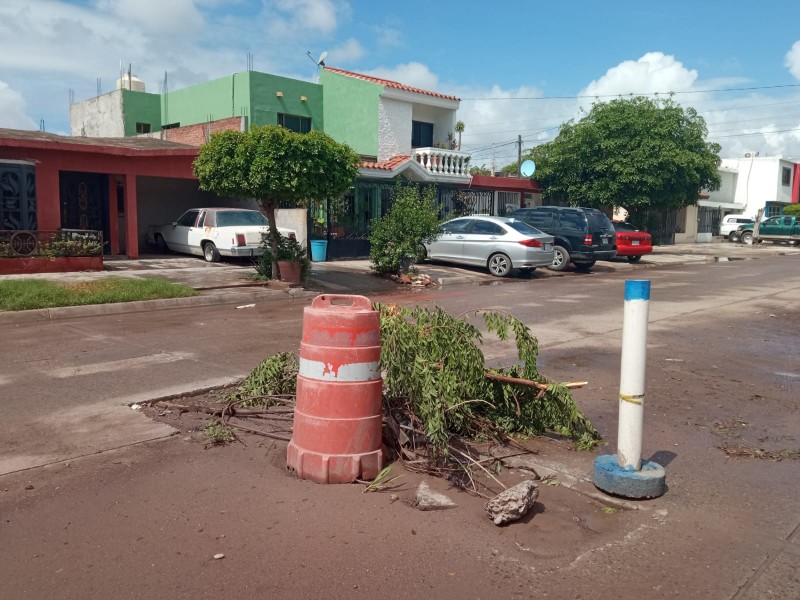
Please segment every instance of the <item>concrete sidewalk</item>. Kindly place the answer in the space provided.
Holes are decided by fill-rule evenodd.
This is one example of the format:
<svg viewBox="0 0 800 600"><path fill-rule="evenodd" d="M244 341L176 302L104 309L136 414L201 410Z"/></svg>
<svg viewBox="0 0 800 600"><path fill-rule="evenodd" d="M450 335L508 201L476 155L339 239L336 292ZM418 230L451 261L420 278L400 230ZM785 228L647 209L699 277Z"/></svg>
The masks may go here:
<svg viewBox="0 0 800 600"><path fill-rule="evenodd" d="M91 281L111 277L138 278L157 278L190 286L198 290L199 295L191 298L169 299L113 304L70 307L13 312L0 312L0 322L26 322L198 306L260 302L279 302L285 299L312 296L319 293L358 293L368 295L378 295L395 292L405 288L389 280L376 276L371 270L369 260L349 260L312 263L310 274L304 288L292 287L280 282L258 282L247 278L254 273L252 265L246 261L233 261L206 263L195 257L154 255L134 260L122 259L106 260L104 271L0 276L0 280L25 279L42 279L57 282ZM656 247L653 253L645 256L636 264L629 263L625 258L598 262L594 269L596 273L627 271L686 264L766 258L787 254L800 254L800 249L789 246L766 244L749 246L722 241L702 244L683 244ZM513 277L499 281L484 269L425 262L417 268L432 277L437 285L474 284L519 281ZM572 269L562 272L538 269L544 277L571 276Z"/></svg>

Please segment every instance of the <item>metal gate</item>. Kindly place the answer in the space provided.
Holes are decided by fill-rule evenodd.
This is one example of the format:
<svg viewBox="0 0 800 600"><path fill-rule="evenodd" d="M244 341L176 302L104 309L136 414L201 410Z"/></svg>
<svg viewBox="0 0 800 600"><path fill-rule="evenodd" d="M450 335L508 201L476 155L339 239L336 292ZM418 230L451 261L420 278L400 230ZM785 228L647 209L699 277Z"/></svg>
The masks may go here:
<svg viewBox="0 0 800 600"><path fill-rule="evenodd" d="M672 209L649 209L641 211L637 216L637 223L641 225L643 223L646 231L651 234L653 245L673 245L675 242L675 237L677 222L677 212Z"/></svg>
<svg viewBox="0 0 800 600"><path fill-rule="evenodd" d="M722 208L702 207L698 207L698 233L710 233L714 235L718 234L722 215Z"/></svg>
<svg viewBox="0 0 800 600"><path fill-rule="evenodd" d="M25 163L7 162L0 162L0 230L37 230L37 208L35 166Z"/></svg>

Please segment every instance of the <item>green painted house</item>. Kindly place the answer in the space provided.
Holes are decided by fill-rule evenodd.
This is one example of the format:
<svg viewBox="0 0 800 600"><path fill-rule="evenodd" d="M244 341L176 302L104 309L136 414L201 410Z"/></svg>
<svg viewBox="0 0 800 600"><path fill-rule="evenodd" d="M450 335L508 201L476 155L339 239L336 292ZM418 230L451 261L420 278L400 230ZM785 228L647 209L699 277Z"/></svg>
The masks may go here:
<svg viewBox="0 0 800 600"><path fill-rule="evenodd" d="M244 126L278 124L297 131L324 130L323 89L319 84L252 71L247 71L166 93L146 93L143 82L131 75L120 78L114 91L70 106L70 123L72 136L105 137L121 137L155 133L169 129L215 122L231 118L243 118Z"/></svg>

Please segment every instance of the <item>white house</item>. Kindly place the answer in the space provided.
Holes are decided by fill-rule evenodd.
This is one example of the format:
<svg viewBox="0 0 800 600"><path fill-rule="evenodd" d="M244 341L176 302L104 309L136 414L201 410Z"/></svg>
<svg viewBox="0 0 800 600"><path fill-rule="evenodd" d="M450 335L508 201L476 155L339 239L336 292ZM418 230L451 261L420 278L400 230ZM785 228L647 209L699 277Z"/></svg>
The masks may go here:
<svg viewBox="0 0 800 600"><path fill-rule="evenodd" d="M763 208L765 217L781 214L786 204L797 203L800 192L800 160L795 160L781 156L760 156L756 153L746 153L744 157L723 159L721 169L737 172L731 207L751 216L755 216ZM723 206L726 212L733 212Z"/></svg>
<svg viewBox="0 0 800 600"><path fill-rule="evenodd" d="M780 156L760 156L754 152L748 152L743 157L722 159L719 169L721 184L718 190L702 192L696 206L689 206L678 212L675 242L709 242L718 232L721 218L729 214L744 214L754 218L762 208L765 217L781 214L786 205L800 201L800 161Z"/></svg>

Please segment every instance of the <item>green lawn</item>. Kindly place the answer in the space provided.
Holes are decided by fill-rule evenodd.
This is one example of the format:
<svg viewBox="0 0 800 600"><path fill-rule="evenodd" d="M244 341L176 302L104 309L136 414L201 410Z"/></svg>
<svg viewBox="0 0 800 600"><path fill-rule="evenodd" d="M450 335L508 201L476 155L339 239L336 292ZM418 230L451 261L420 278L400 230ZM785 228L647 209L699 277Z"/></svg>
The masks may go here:
<svg viewBox="0 0 800 600"><path fill-rule="evenodd" d="M71 284L58 284L43 280L18 280L0 281L0 310L12 311L69 306L126 302L156 299L194 296L197 292L191 287L156 279L138 279L108 278L100 280L79 282Z"/></svg>

